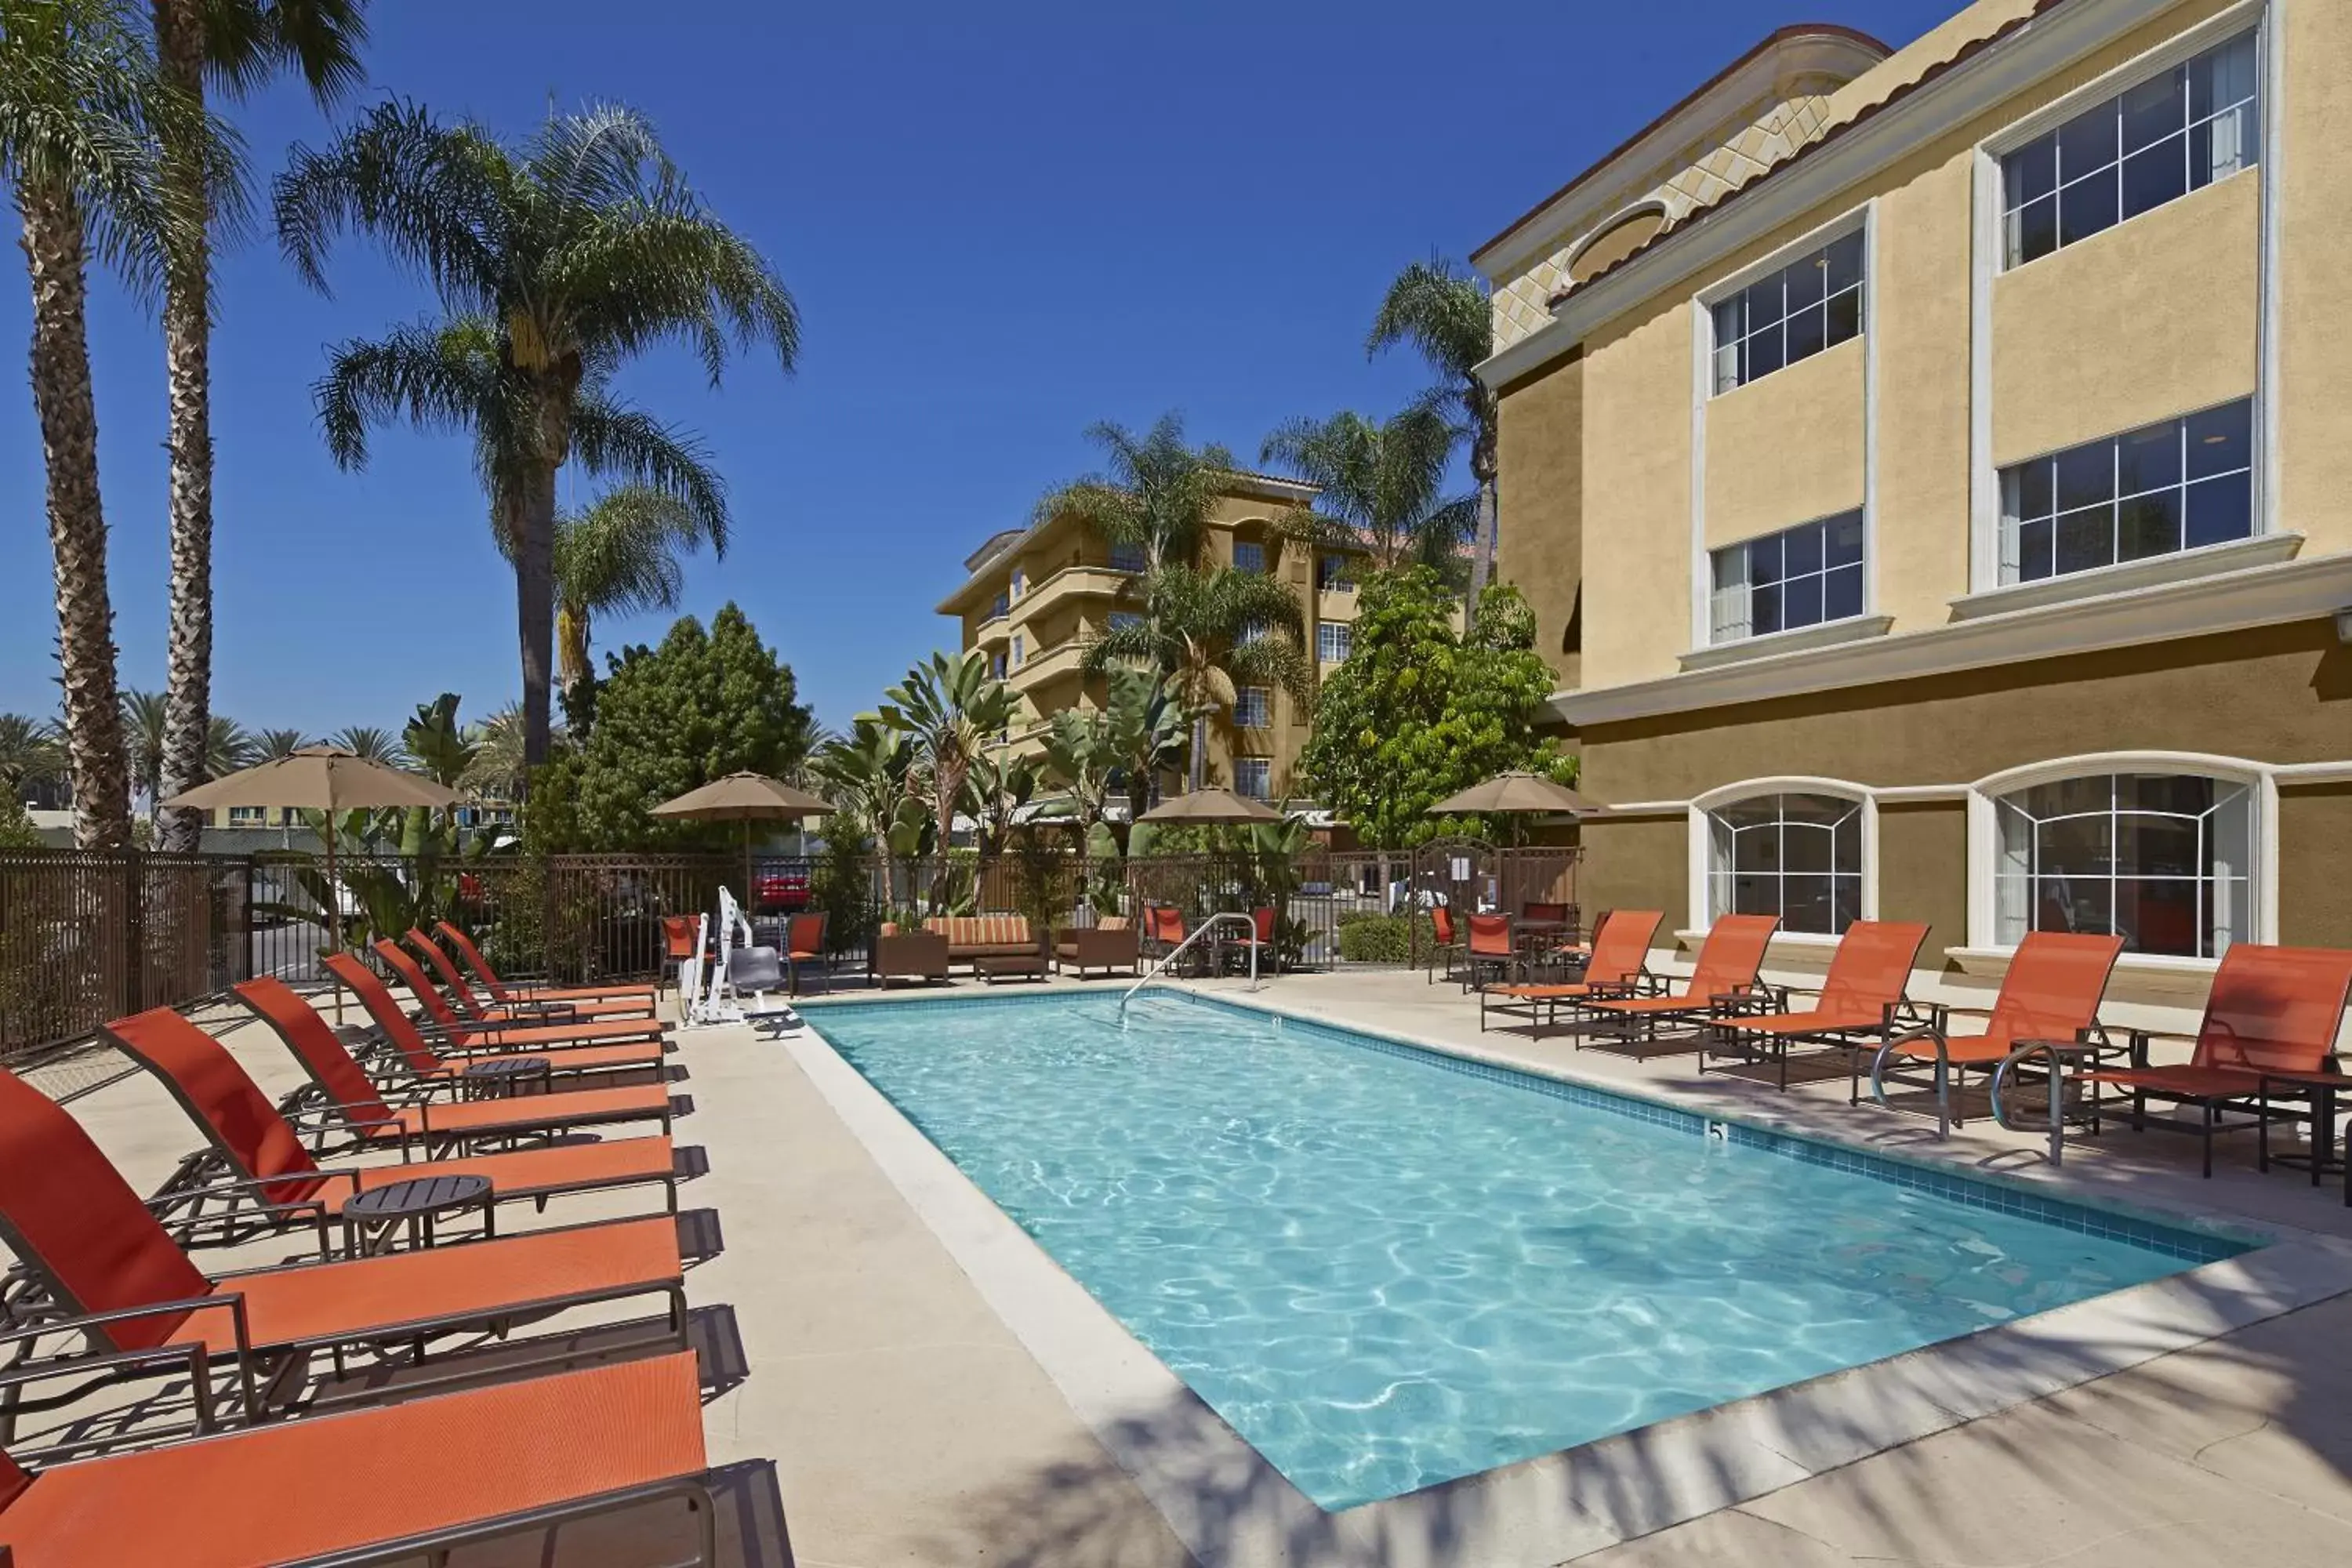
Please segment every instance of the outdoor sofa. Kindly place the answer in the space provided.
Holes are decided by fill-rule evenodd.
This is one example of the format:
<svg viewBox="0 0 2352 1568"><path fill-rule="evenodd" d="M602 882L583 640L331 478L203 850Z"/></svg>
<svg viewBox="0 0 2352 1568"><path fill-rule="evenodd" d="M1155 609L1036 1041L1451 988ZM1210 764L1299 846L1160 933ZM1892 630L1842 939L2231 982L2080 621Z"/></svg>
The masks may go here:
<svg viewBox="0 0 2352 1568"><path fill-rule="evenodd" d="M1137 973L1140 961L1139 931L1122 917L1107 917L1096 928L1066 930L1055 933L1055 957L1057 972L1067 973L1074 969L1081 979L1087 978L1090 971L1099 970L1108 974Z"/></svg>

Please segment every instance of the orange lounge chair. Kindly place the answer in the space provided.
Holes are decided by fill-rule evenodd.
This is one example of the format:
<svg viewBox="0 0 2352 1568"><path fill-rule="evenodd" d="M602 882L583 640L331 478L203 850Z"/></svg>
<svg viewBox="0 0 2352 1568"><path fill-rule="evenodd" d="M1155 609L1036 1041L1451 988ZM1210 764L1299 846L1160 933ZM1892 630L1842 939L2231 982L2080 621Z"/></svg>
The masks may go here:
<svg viewBox="0 0 2352 1568"><path fill-rule="evenodd" d="M611 1044L648 1040L658 1043L664 1037L664 1026L656 1016L573 1022L468 1023L456 1013L415 961L394 942L380 938L371 945L379 959L399 977L424 1007L432 1031L440 1035L452 1049L462 1052L510 1049L526 1045L541 1048L570 1045ZM348 984L352 967L349 954L333 954L327 961L334 974Z"/></svg>
<svg viewBox="0 0 2352 1568"><path fill-rule="evenodd" d="M317 1096L361 1147L392 1150L415 1142L429 1151L457 1152L478 1141L557 1134L576 1127L657 1120L665 1135L671 1130L672 1104L666 1084L566 1091L457 1102L389 1104L330 1026L299 995L274 977L262 977L233 985L232 994L272 1027L310 1076ZM454 1080L440 1079L438 1087L454 1087Z"/></svg>
<svg viewBox="0 0 2352 1568"><path fill-rule="evenodd" d="M1759 972L1770 939L1779 925L1779 916L1753 915L1720 915L1709 931L1683 994L1588 998L1582 1006L1597 1018L1620 1020L1632 1026L1643 1043L1654 1043L1661 1020L1698 1018L1747 998L1755 994Z"/></svg>
<svg viewBox="0 0 2352 1568"><path fill-rule="evenodd" d="M475 1024L551 1023L625 1018L649 1018L655 1016L655 1005L648 1000L597 998L566 1002L533 1001L485 1005L446 951L421 930L411 926L403 938L417 956L425 960L445 995L455 1000L459 1013Z"/></svg>
<svg viewBox="0 0 2352 1568"><path fill-rule="evenodd" d="M667 1215L620 1221L347 1260L309 1263L212 1278L198 1269L72 1116L14 1075L0 1071L0 1238L49 1302L66 1312L96 1319L82 1330L100 1352L188 1346L207 1363L233 1362L246 1412L258 1413L262 1389L284 1360L319 1349L332 1351L339 1369L346 1349L398 1344L647 1294L665 1297L670 1334L685 1349L685 1302L676 1222ZM581 1348L573 1342L556 1352L557 1359L577 1359Z"/></svg>
<svg viewBox="0 0 2352 1568"><path fill-rule="evenodd" d="M1804 1011L1790 1011L1786 988L1777 990L1769 999L1778 1005L1746 1013L1738 1008L1711 1021L1703 1037L1698 1070L1706 1072L1710 1055L1750 1062L1768 1056L1777 1063L1779 1088L1786 1090L1790 1046L1797 1044L1819 1045L1848 1052L1851 1078L1857 1052L1892 1037L1903 1014L1909 976L1928 930L1925 923L1864 921L1853 922L1841 937L1813 1007Z"/></svg>
<svg viewBox="0 0 2352 1568"><path fill-rule="evenodd" d="M1951 1031L1950 1017L1971 1010L1932 1005L1927 1023L1889 1037L1878 1049L1870 1079L1872 1098L1885 1107L1885 1082L1932 1088L1937 1097L1939 1137L1964 1121L1957 1113L1952 1093L1954 1071L1993 1074L2006 1058L2028 1042L2103 1043L2097 1013L2124 939L2110 934L2030 931L2015 951L1982 1033L1958 1036ZM1859 1101L1858 1058L1850 1080L1850 1104ZM1929 1078L1915 1076L1921 1068L1933 1068Z"/></svg>
<svg viewBox="0 0 2352 1568"><path fill-rule="evenodd" d="M0 1531L17 1568L75 1568L92 1563L172 1564L175 1568L263 1568L267 1565L444 1561L451 1548L677 1500L694 1511L699 1565L715 1561L715 1509L702 1477L707 1468L696 1357L686 1352L216 1434L149 1449L72 1460L30 1472L0 1455Z"/></svg>
<svg viewBox="0 0 2352 1568"><path fill-rule="evenodd" d="M331 975L356 996L382 1034L383 1046L403 1069L421 1082L460 1079L469 1067L489 1058L532 1055L548 1060L551 1076L656 1070L662 1066L666 1047L660 1039L614 1044L572 1044L566 1034L541 1045L526 1032L513 1046L445 1052L436 1050L420 1026L401 1008L391 992L356 955L338 952L322 961Z"/></svg>
<svg viewBox="0 0 2352 1568"><path fill-rule="evenodd" d="M2352 951L2233 942L2220 963L2189 1064L2157 1066L2148 1063L2149 1032L2132 1031L2129 1068L2088 1071L2083 1080L2130 1090L2134 1130L2154 1125L2200 1132L2202 1142L2203 1174L2211 1176L2213 1137L2228 1110L2246 1110L2266 1135L2271 1120L2313 1121L2309 1102L2317 1091L2336 1089L2335 1046L2352 989ZM2150 1098L2200 1109L2198 1122L2150 1121L2146 1113ZM2302 1110L2274 1101L2303 1101Z"/></svg>
<svg viewBox="0 0 2352 1568"><path fill-rule="evenodd" d="M1557 1021L1558 1009L1563 1005L1574 1006L1593 996L1626 994L1640 984L1645 974L1650 944L1664 917L1660 910L1612 910L1604 915L1595 933L1582 982L1543 984L1510 984L1481 988L1481 1030L1486 1030L1487 1011L1508 1016L1525 1016L1538 1031ZM1490 1004L1489 998L1498 996L1508 1000Z"/></svg>
<svg viewBox="0 0 2352 1568"><path fill-rule="evenodd" d="M184 1247L205 1236L229 1245L253 1233L257 1224L282 1225L290 1205L318 1205L332 1210L355 1194L410 1180L474 1173L490 1181L496 1201L531 1200L542 1208L551 1195L653 1183L666 1187L666 1211L677 1213L677 1174L674 1150L666 1137L645 1137L530 1149L471 1158L322 1168L303 1146L299 1135L221 1042L171 1008L159 1008L103 1025L102 1034L157 1078L206 1135L208 1148L188 1157L152 1203Z"/></svg>
<svg viewBox="0 0 2352 1568"><path fill-rule="evenodd" d="M591 1001L600 999L640 1001L649 1007L656 1004L659 986L639 983L619 983L567 987L511 983L502 980L488 963L477 943L461 929L447 921L436 922L436 933L455 951L461 961L480 979L497 1003Z"/></svg>

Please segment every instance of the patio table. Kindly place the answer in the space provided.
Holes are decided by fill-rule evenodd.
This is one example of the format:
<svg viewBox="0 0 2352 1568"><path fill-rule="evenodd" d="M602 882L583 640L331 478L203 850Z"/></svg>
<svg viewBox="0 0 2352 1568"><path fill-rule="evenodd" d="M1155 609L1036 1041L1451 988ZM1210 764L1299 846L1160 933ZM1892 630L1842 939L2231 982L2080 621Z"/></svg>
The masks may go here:
<svg viewBox="0 0 2352 1568"><path fill-rule="evenodd" d="M477 1173L421 1178L391 1184L357 1194L341 1204L345 1256L354 1258L376 1254L395 1229L405 1225L410 1249L435 1246L436 1219L478 1209L483 1239L495 1237L494 1194L491 1180Z"/></svg>
<svg viewBox="0 0 2352 1568"><path fill-rule="evenodd" d="M490 1058L469 1064L460 1075L464 1087L476 1098L491 1099L511 1098L526 1092L547 1093L551 1089L551 1067L545 1057L513 1056Z"/></svg>

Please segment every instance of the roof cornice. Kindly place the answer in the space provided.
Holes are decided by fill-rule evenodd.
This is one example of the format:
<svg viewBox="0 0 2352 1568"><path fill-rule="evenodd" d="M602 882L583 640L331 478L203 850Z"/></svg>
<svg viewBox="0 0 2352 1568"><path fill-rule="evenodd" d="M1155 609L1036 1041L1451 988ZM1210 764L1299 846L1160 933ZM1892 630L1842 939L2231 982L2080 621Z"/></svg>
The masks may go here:
<svg viewBox="0 0 2352 1568"><path fill-rule="evenodd" d="M1838 129L1711 207L1696 213L1615 267L1572 290L1553 308L1551 321L1492 356L1476 369L1481 381L1498 390L1565 355L1605 322L1701 275L1711 267L1866 181L1908 152L1944 135L2177 5L2179 0L2105 0L2100 4L2064 4L2023 21L1992 41Z"/></svg>

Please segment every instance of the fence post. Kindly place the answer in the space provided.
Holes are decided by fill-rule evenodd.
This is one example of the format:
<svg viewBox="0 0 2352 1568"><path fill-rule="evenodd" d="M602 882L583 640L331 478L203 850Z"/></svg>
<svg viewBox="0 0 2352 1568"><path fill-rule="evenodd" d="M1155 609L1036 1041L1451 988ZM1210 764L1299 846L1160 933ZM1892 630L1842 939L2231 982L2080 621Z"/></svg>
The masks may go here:
<svg viewBox="0 0 2352 1568"><path fill-rule="evenodd" d="M253 907L257 871L257 857L249 853L243 858L244 874L243 896L240 901L239 937L240 952L232 962L231 970L241 981L253 979L254 929Z"/></svg>
<svg viewBox="0 0 2352 1568"><path fill-rule="evenodd" d="M141 851L126 850L123 875L125 910L123 926L125 960L121 1016L144 1010L145 966L143 884Z"/></svg>

